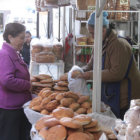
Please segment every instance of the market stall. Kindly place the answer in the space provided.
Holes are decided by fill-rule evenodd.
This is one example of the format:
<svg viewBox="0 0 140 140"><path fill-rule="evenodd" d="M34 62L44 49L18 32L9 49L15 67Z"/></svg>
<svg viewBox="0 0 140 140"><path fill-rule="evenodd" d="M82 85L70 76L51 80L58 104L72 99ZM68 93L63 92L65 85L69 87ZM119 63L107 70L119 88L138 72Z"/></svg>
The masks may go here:
<svg viewBox="0 0 140 140"><path fill-rule="evenodd" d="M59 60L60 56L60 46L54 45L54 49L47 44L45 47L39 44L32 45L32 60L31 73L36 72L32 76L31 80L33 88L33 93L37 96L23 106L26 115L32 125L31 136L32 140L59 140L63 139L72 140L108 140L123 139L125 138L129 140L133 139L136 140L140 138L139 131L140 119L139 121L140 100L131 100L131 107L125 115L124 121L117 119L111 110L109 106L101 103L101 83L102 55L102 24L103 26L102 19L103 19L102 12L107 1L108 0L96 0L95 21L95 32L94 45L93 44L90 46L94 46L94 69L93 67L94 72L93 83L94 90L92 90L92 96L86 95L81 92L73 92L69 85L71 81L69 78L70 74L68 73L63 74L64 65L60 65L61 73L57 72L57 75L54 79L54 74L51 74L52 70L50 68L49 64L53 65L53 63L57 64L56 63L55 59ZM63 4L63 1L37 1L36 6L38 11L43 11L48 8L70 5L69 1ZM35 71L38 69L38 65L42 65L44 62L47 66L49 73L45 73L43 74ZM137 118L133 121L136 121L136 124L132 124L133 120L133 113L137 114ZM124 13L127 11L117 11L117 15L116 17L119 18L119 12ZM53 52L56 46L57 47L55 53L52 54L52 50ZM63 31L63 35L65 39L65 31ZM65 14L63 23L65 24ZM73 50L75 56L75 47ZM133 131L130 135L129 132L132 130ZM110 18L114 15L111 13ZM129 16L125 13L125 17ZM131 13L131 10L126 12ZM108 11L111 12L116 12L116 11ZM73 27L75 31L75 26L73 26ZM132 116L129 118L128 116ZM74 37L75 40L75 34Z"/></svg>

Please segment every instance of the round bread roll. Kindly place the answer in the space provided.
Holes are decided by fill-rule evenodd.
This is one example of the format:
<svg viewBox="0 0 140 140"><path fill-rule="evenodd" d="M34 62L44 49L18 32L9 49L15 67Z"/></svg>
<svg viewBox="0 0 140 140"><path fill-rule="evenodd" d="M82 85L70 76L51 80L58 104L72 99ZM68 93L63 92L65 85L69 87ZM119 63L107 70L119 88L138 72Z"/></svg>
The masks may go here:
<svg viewBox="0 0 140 140"><path fill-rule="evenodd" d="M43 109L40 113L44 115L49 115L49 112L45 109Z"/></svg>
<svg viewBox="0 0 140 140"><path fill-rule="evenodd" d="M57 83L61 80L54 80L54 83Z"/></svg>
<svg viewBox="0 0 140 140"><path fill-rule="evenodd" d="M85 114L86 113L86 109L84 108L80 108L75 111L75 112L79 114Z"/></svg>
<svg viewBox="0 0 140 140"><path fill-rule="evenodd" d="M33 76L36 78L40 80L51 79L52 77L52 76L44 74L39 74L41 75Z"/></svg>
<svg viewBox="0 0 140 140"><path fill-rule="evenodd" d="M64 106L60 104L60 105L57 106L57 108L61 107L65 107Z"/></svg>
<svg viewBox="0 0 140 140"><path fill-rule="evenodd" d="M63 93L63 96L67 98L74 98L72 99L78 100L79 98L79 96L77 94L70 91Z"/></svg>
<svg viewBox="0 0 140 140"><path fill-rule="evenodd" d="M31 108L31 109L35 111L39 112L43 110L43 107L40 105L36 105Z"/></svg>
<svg viewBox="0 0 140 140"><path fill-rule="evenodd" d="M51 100L49 97L47 97L43 99L41 103L41 106L45 107L45 105L49 103Z"/></svg>
<svg viewBox="0 0 140 140"><path fill-rule="evenodd" d="M43 88L40 92L39 94L42 94L42 92L47 90L51 91L50 88L46 87L47 88Z"/></svg>
<svg viewBox="0 0 140 140"><path fill-rule="evenodd" d="M32 108L33 106L40 105L42 100L42 97L35 97L35 99L34 97L30 103L29 108Z"/></svg>
<svg viewBox="0 0 140 140"><path fill-rule="evenodd" d="M53 88L54 90L63 91L68 91L68 87L63 87L55 85Z"/></svg>
<svg viewBox="0 0 140 140"><path fill-rule="evenodd" d="M48 119L53 118L53 117L49 115L50 116L46 115L48 116L45 116L41 118L36 122L35 127L37 131L39 131L43 128L45 127L45 121Z"/></svg>
<svg viewBox="0 0 140 140"><path fill-rule="evenodd" d="M44 121L44 125L48 128L55 126L60 124L59 120L55 118L51 118L49 119L48 119Z"/></svg>
<svg viewBox="0 0 140 140"><path fill-rule="evenodd" d="M48 131L46 138L46 140L65 140L66 136L67 136L67 132L65 127L61 125L57 125L55 126L50 128Z"/></svg>
<svg viewBox="0 0 140 140"><path fill-rule="evenodd" d="M46 96L47 97L52 94L52 91L48 90L44 90L37 95L42 97L43 100Z"/></svg>
<svg viewBox="0 0 140 140"><path fill-rule="evenodd" d="M55 109L59 104L57 100L52 100L54 101L51 101L47 104L44 106L48 111L51 111Z"/></svg>
<svg viewBox="0 0 140 140"><path fill-rule="evenodd" d="M98 122L97 120L93 119L92 120L89 124L82 126L85 128L91 128L97 126Z"/></svg>
<svg viewBox="0 0 140 140"><path fill-rule="evenodd" d="M93 134L89 132L86 132L85 131L86 135L87 133L91 140L97 140L95 139L94 139L94 135Z"/></svg>
<svg viewBox="0 0 140 140"><path fill-rule="evenodd" d="M57 95L55 99L59 101L64 98L63 93L61 93Z"/></svg>
<svg viewBox="0 0 140 140"><path fill-rule="evenodd" d="M92 113L92 108L88 108L87 110L87 114Z"/></svg>
<svg viewBox="0 0 140 140"><path fill-rule="evenodd" d="M67 132L68 136L72 134L72 133L79 132L83 132L84 131L83 127L77 129L67 128Z"/></svg>
<svg viewBox="0 0 140 140"><path fill-rule="evenodd" d="M45 84L54 82L53 81L53 79L51 78L49 79L41 80L40 83Z"/></svg>
<svg viewBox="0 0 140 140"><path fill-rule="evenodd" d="M53 109L52 115L57 118L60 119L64 117L71 117L71 119L74 115L74 113L72 109L63 107L60 107L58 108L54 110Z"/></svg>
<svg viewBox="0 0 140 140"><path fill-rule="evenodd" d="M78 76L82 73L80 70L77 70L73 71L71 76L72 78L76 78Z"/></svg>
<svg viewBox="0 0 140 140"><path fill-rule="evenodd" d="M30 81L33 82L37 82L38 81L37 78L36 78L32 76L31 75Z"/></svg>
<svg viewBox="0 0 140 140"><path fill-rule="evenodd" d="M56 84L59 86L61 86L64 87L62 86L67 87L68 86L68 82L64 81L60 81Z"/></svg>
<svg viewBox="0 0 140 140"><path fill-rule="evenodd" d="M79 122L72 119L73 118L66 117L64 117L60 119L60 124L61 124L66 127L75 129L83 127L82 126Z"/></svg>
<svg viewBox="0 0 140 140"><path fill-rule="evenodd" d="M78 121L81 125L85 125L89 124L92 120L93 119L89 116L82 114L80 115L74 116L73 119L74 120Z"/></svg>
<svg viewBox="0 0 140 140"><path fill-rule="evenodd" d="M41 129L39 133L39 134L44 140L46 138L48 131L49 130L45 127Z"/></svg>
<svg viewBox="0 0 140 140"><path fill-rule="evenodd" d="M49 96L49 97L51 100L55 100L55 99L58 94L59 93L54 93Z"/></svg>
<svg viewBox="0 0 140 140"><path fill-rule="evenodd" d="M101 129L97 124L97 126L90 128L85 129L85 131L93 133L94 131L94 133L97 132L101 131Z"/></svg>
<svg viewBox="0 0 140 140"><path fill-rule="evenodd" d="M90 103L89 102L85 102L81 104L81 107L87 109L91 108L90 107Z"/></svg>
<svg viewBox="0 0 140 140"><path fill-rule="evenodd" d="M66 72L65 74L60 76L60 80L63 81L67 81L68 79L68 74Z"/></svg>
<svg viewBox="0 0 140 140"><path fill-rule="evenodd" d="M90 136L88 134L80 132L74 132L76 133L72 133L72 134L68 136L67 140L92 140Z"/></svg>
<svg viewBox="0 0 140 140"><path fill-rule="evenodd" d="M89 100L89 96L80 96L79 100L78 101L79 104L83 104L82 103Z"/></svg>
<svg viewBox="0 0 140 140"><path fill-rule="evenodd" d="M72 98L64 98L62 99L61 99L60 103L65 107L67 107L74 102L76 101Z"/></svg>
<svg viewBox="0 0 140 140"><path fill-rule="evenodd" d="M80 107L80 104L76 103L73 103L68 107L75 111L76 110Z"/></svg>

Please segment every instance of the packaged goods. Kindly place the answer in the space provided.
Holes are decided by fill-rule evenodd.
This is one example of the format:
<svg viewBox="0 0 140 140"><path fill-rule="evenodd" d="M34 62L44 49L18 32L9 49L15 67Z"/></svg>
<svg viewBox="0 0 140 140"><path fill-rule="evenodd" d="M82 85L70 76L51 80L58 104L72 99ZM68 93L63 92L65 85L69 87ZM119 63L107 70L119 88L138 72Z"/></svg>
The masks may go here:
<svg viewBox="0 0 140 140"><path fill-rule="evenodd" d="M116 10L119 10L126 11L130 10L130 0L117 0L116 3ZM129 20L129 13L127 12L121 12L123 13L119 12L117 14L116 12L115 19L118 20Z"/></svg>
<svg viewBox="0 0 140 140"><path fill-rule="evenodd" d="M95 2L97 1L93 0L77 0L76 2L76 6L78 10L86 10L91 9L92 11L94 6L95 8Z"/></svg>
<svg viewBox="0 0 140 140"><path fill-rule="evenodd" d="M35 56L35 61L39 63L53 63L57 60L56 59L53 53L43 52L39 52L41 53L37 53Z"/></svg>
<svg viewBox="0 0 140 140"><path fill-rule="evenodd" d="M87 10L87 0L77 0L76 6L78 10Z"/></svg>
<svg viewBox="0 0 140 140"><path fill-rule="evenodd" d="M77 45L87 45L87 37L84 35L78 35L80 36L76 36L76 41Z"/></svg>
<svg viewBox="0 0 140 140"><path fill-rule="evenodd" d="M117 1L113 0L107 0L106 4L104 9L107 10L115 10L115 5L116 3L115 2ZM115 12L109 12L108 15L109 20L110 19L114 19L115 17Z"/></svg>

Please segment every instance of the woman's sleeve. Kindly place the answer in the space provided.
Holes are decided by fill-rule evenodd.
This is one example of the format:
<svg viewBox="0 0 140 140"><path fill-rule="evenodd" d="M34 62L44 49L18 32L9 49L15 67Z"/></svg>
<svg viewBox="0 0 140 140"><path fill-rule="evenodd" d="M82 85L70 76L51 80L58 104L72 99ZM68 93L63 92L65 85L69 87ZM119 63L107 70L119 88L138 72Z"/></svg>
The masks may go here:
<svg viewBox="0 0 140 140"><path fill-rule="evenodd" d="M15 77L15 68L13 63L11 59L8 55L4 55L0 54L0 83L3 87L16 92L29 90L31 86L29 81L27 80L22 79L18 78Z"/></svg>

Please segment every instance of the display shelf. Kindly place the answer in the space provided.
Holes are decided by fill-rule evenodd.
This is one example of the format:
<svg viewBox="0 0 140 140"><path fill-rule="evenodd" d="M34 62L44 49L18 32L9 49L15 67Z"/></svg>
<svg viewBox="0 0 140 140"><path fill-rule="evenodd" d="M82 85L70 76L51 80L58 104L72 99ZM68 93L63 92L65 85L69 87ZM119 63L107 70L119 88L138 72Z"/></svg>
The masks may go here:
<svg viewBox="0 0 140 140"><path fill-rule="evenodd" d="M119 11L113 10L103 10L103 7L106 1L107 0L96 0L96 14L97 12L96 19L96 24L95 33L96 33L95 37L96 43L94 47L94 75L95 73L94 78L93 84L94 90L93 95L95 95L91 98L93 99L92 104L94 107L94 109L93 110L98 112L100 107L101 91L101 57L101 41L100 41L102 37L101 35L102 31L102 24L100 24L102 19L100 15L102 11L112 12L119 13L117 12L125 13L123 12L133 13L137 13L138 15L138 20L110 20L110 22L115 22L117 24L122 23L122 24L126 23L130 24L128 25L130 28L125 30L129 31L128 30L130 29L130 36L133 37L133 29L134 25L133 24L136 22L138 22L138 36L137 34L138 38L137 44L139 44L140 40L140 11L135 11L137 10L131 11L125 11L117 10ZM75 28L76 30L75 24L75 20L77 20L75 17L77 11L86 12L92 12L95 10L80 10L73 8L73 35L75 39ZM76 58L75 59L76 55L75 50L77 46L76 47L75 40L73 42L73 64L75 64ZM86 23L88 22L84 19L77 19L82 23ZM139 50L139 45L133 45L132 48ZM138 52L138 69L139 67L139 54ZM130 25L131 23L132 25ZM91 82L90 80L89 82Z"/></svg>
<svg viewBox="0 0 140 140"><path fill-rule="evenodd" d="M54 63L38 63L33 61L32 60L30 64L30 68L29 70L31 75L46 74L47 74L51 75L53 79L59 79L59 78L63 73L64 75L64 62L61 60L58 61Z"/></svg>

